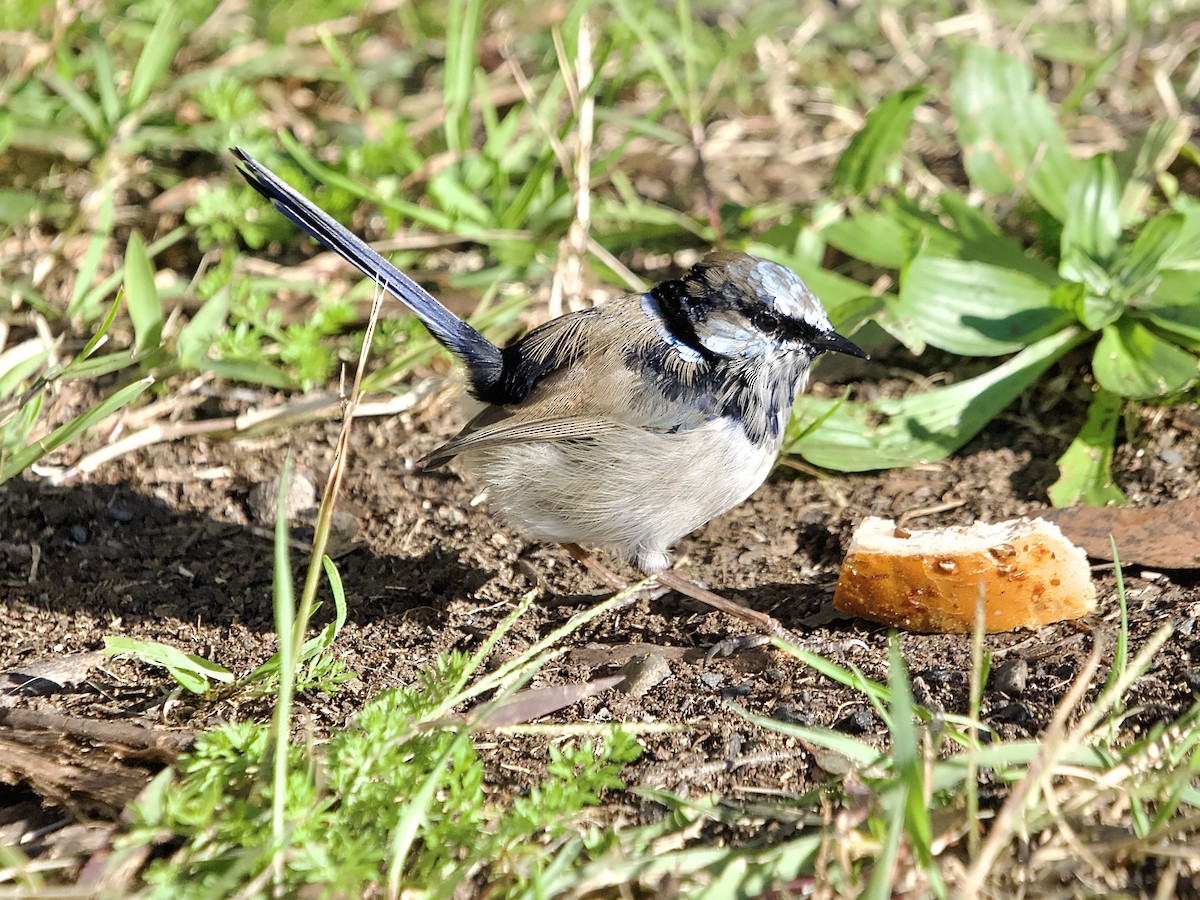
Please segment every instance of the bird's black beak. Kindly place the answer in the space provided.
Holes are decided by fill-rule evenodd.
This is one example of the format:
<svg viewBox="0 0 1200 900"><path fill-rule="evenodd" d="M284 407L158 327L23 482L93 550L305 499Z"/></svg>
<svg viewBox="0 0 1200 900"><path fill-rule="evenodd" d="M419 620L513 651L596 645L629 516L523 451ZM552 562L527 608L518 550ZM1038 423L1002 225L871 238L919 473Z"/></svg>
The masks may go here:
<svg viewBox="0 0 1200 900"><path fill-rule="evenodd" d="M869 360L869 355L852 341L834 331L822 333L810 342L818 352L837 352Z"/></svg>

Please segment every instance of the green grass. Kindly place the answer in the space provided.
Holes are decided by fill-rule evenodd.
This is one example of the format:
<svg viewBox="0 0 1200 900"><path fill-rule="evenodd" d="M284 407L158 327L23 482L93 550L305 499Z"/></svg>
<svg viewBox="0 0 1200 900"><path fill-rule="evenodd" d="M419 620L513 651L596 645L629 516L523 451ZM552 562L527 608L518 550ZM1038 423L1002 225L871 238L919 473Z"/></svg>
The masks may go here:
<svg viewBox="0 0 1200 900"><path fill-rule="evenodd" d="M861 401L856 395L804 400L788 451L841 469L904 465L949 454L1056 366L1081 411L1052 499L1119 500L1111 459L1124 413L1195 395L1198 313L1197 148L1180 113L1196 103L1195 60L1177 45L1195 15L1163 4L1069 5L1031 18L1027 5L999 3L961 16L960 4L751 4L731 13L724 4L615 0L555 7L536 28L511 25L518 12L481 0L410 4L371 14L307 2L247 15L201 0L8 5L0 22L25 40L0 43L0 277L0 481L42 464L70 474L65 446L119 434L119 414L153 394L187 408L189 386L208 378L289 391L328 387L366 346L354 393L407 391L416 373L447 364L427 334L391 306L369 331L371 286L329 267L234 174L225 148L240 144L442 292L471 298L475 324L502 341L549 312L545 298L571 284L563 258L583 260L583 286L603 296L659 274L675 254L724 243L772 257L801 271L841 326L918 354L926 345L993 364L941 388ZM399 891L446 896L488 883L506 896L656 889L668 877L681 893L716 896L819 885L831 895L1000 893L1075 877L1098 891L1146 859L1166 873L1197 830L1200 708L1135 735L1125 728L1128 687L1147 670L1162 634L1132 653L1124 613L1107 684L1089 697L1083 677L1040 740L998 741L980 722L988 664L978 637L968 712L939 716L916 706L895 644L886 683L798 650L796 660L863 696L889 728L887 747L746 714L747 728L781 730L827 762L829 781L802 797L754 804L644 792L666 814L652 825L618 826L601 814L639 748L627 730L552 727L531 788L490 797L476 735L551 708L525 686L571 631L613 605L589 611L496 670L483 663L532 596L472 652L444 655L413 685L371 700L348 729L317 739L292 714L297 691L336 692L349 674L338 658L338 631L353 603L320 545L337 486L327 493L308 577L295 598L281 529L276 546L277 657L245 676L165 646L114 640L111 649L162 666L191 691L270 695L275 718L211 732L136 803L118 856L130 860L141 844L164 848L142 875L147 895ZM65 422L50 418L53 400L80 379L94 389L95 405ZM12 848L0 852L8 876L36 893L45 882ZM335 607L334 622L313 636L308 626L323 582ZM975 321L984 289L989 306L1018 325L1003 331ZM727 845L710 838L717 825L765 835ZM980 782L1010 788L1002 805L980 802ZM594 114L586 156L577 136Z"/></svg>

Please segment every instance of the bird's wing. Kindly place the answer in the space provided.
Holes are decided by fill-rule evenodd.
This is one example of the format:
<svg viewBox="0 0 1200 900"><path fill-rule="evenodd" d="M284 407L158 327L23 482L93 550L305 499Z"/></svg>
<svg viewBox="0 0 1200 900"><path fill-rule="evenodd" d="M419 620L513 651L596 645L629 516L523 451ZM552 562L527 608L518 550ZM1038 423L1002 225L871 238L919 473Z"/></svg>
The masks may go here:
<svg viewBox="0 0 1200 900"><path fill-rule="evenodd" d="M695 404L669 399L655 385L647 383L643 374L628 367L623 352L600 352L565 367L540 380L526 401L512 406L489 405L465 426L459 435L421 461L424 466L435 467L464 452L534 441L561 441L591 438L624 430L636 429L660 433L686 431L711 421L713 413Z"/></svg>
<svg viewBox="0 0 1200 900"><path fill-rule="evenodd" d="M562 441L592 438L621 430L624 426L611 419L552 418L514 421L509 418L490 425L479 427L472 423L453 439L422 459L419 464L425 468L436 468L465 452L539 441Z"/></svg>

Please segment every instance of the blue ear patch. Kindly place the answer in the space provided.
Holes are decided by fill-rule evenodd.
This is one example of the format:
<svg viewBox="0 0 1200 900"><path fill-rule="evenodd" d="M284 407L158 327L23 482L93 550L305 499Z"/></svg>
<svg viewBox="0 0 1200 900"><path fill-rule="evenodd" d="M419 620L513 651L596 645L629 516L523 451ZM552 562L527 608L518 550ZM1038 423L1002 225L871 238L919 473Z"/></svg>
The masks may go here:
<svg viewBox="0 0 1200 900"><path fill-rule="evenodd" d="M772 351L776 346L774 342L766 338L761 331L751 327L742 314L726 311L717 311L709 315L696 329L701 343L708 350L722 357L746 359L761 356Z"/></svg>
<svg viewBox="0 0 1200 900"><path fill-rule="evenodd" d="M666 321L659 300L650 292L642 294L641 303L642 309L655 324L660 337L675 350L683 361L695 364L702 362L703 358L700 352L675 335L669 327Z"/></svg>

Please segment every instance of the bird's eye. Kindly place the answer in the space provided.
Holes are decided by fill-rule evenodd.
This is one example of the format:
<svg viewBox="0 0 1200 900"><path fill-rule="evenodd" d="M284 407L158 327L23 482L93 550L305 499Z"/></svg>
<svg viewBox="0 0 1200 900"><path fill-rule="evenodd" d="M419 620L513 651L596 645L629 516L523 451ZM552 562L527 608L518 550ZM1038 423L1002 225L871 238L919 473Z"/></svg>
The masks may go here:
<svg viewBox="0 0 1200 900"><path fill-rule="evenodd" d="M772 313L766 310L758 310L753 313L750 318L751 323L759 330L765 333L771 333L778 330L781 323L779 317Z"/></svg>

